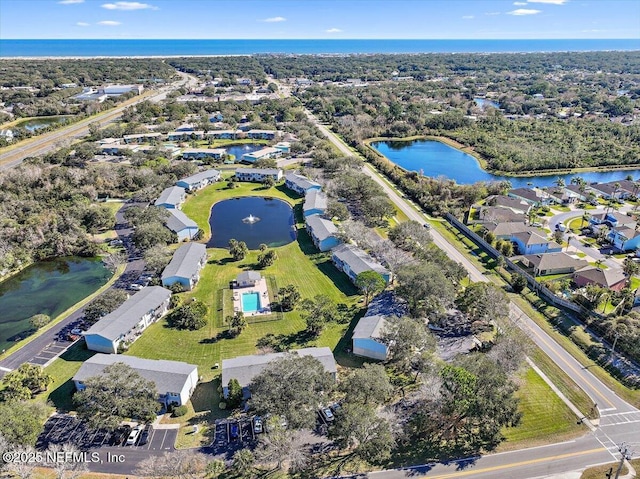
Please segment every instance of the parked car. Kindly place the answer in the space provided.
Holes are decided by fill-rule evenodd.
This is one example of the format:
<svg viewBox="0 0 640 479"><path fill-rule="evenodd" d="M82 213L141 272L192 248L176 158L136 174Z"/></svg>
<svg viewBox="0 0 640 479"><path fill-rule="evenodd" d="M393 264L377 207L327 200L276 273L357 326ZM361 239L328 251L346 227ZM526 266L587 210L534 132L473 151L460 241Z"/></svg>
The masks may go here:
<svg viewBox="0 0 640 479"><path fill-rule="evenodd" d="M254 433L259 434L263 432L263 427L262 418L258 416L257 416L253 418L254 429Z"/></svg>
<svg viewBox="0 0 640 479"><path fill-rule="evenodd" d="M126 444L127 445L134 445L140 434L142 429L138 426L136 426L130 433L127 439Z"/></svg>
<svg viewBox="0 0 640 479"><path fill-rule="evenodd" d="M71 330L71 334L76 335L81 335L83 331L83 330L79 328L75 328Z"/></svg>
<svg viewBox="0 0 640 479"><path fill-rule="evenodd" d="M129 285L129 289L135 291L139 291L145 288L141 284L135 283L131 283L133 284Z"/></svg>
<svg viewBox="0 0 640 479"><path fill-rule="evenodd" d="M320 409L320 414L324 419L324 420L328 422L332 422L333 421L335 417L334 417L333 413L329 407L325 407Z"/></svg>
<svg viewBox="0 0 640 479"><path fill-rule="evenodd" d="M233 422L232 424L231 422L229 429L229 433L231 440L235 440L238 439L239 435L239 426L237 422Z"/></svg>
<svg viewBox="0 0 640 479"><path fill-rule="evenodd" d="M565 232L567 229L566 225L562 224L559 223L558 225L557 223L555 229L561 232Z"/></svg>

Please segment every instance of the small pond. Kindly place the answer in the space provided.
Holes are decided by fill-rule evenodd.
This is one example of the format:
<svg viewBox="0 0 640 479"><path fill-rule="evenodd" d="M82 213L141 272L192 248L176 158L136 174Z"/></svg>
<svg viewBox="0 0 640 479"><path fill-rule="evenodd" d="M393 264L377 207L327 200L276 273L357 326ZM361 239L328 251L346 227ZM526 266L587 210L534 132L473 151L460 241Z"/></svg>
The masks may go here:
<svg viewBox="0 0 640 479"><path fill-rule="evenodd" d="M264 197L243 197L220 201L212 206L209 222L211 229L211 238L207 245L209 247L227 248L230 238L245 242L249 249L258 249L259 245L263 243L272 247L281 246L292 242L296 238L293 209L288 203L279 199Z"/></svg>
<svg viewBox="0 0 640 479"><path fill-rule="evenodd" d="M54 116L50 117L34 118L22 121L16 124L16 127L21 127L26 129L31 132L47 127L68 121L74 117L70 116Z"/></svg>
<svg viewBox="0 0 640 479"><path fill-rule="evenodd" d="M6 349L16 341L29 335L30 328L29 318L36 314L46 314L53 318L94 292L106 283L112 275L99 259L89 258L68 257L37 263L0 283L0 349Z"/></svg>
<svg viewBox="0 0 640 479"><path fill-rule="evenodd" d="M226 147L223 146L222 148L226 149L228 155L232 155L235 157L235 161L237 162L241 161L242 155L256 151L257 151L266 147L266 145L250 143L246 143L248 144L243 144Z"/></svg>
<svg viewBox="0 0 640 479"><path fill-rule="evenodd" d="M590 183L615 181L624 179L631 174L636 179L640 177L640 170L621 170L606 172L598 171L575 174L530 176L524 177L511 177L495 175L482 169L477 160L472 156L462 151L438 141L428 140L416 140L414 141L386 141L372 143L372 147L394 163L407 170L421 172L426 176L433 177L443 177L454 180L459 184L471 184L476 182L509 181L514 188L533 186L553 186L559 177L564 179L566 185L570 184L571 178L578 176Z"/></svg>

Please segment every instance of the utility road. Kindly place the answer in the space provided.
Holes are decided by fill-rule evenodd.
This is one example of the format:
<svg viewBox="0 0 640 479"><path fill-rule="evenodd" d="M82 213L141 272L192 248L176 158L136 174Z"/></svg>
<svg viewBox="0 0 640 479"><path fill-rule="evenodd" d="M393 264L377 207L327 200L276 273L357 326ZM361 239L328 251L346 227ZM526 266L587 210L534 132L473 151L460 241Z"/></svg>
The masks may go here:
<svg viewBox="0 0 640 479"><path fill-rule="evenodd" d="M430 478L468 477L479 478L518 478L522 479L544 477L585 468L590 465L614 461L619 458L618 445L623 442L636 443L640 442L640 411L620 398L564 349L517 306L510 303L511 319L519 325L545 353L587 393L599 411L601 416L599 426L585 421L592 431L580 440L550 445L545 447L484 456L470 460L463 460L447 465L434 465L420 466L400 471L382 471L371 475L371 477L389 479L425 473ZM369 166L365 165L363 171L381 186L390 199L409 219L425 224L425 216L417 211L407 200L403 198ZM465 257L437 231L430 229L434 243L445 252L451 259L460 263L466 268L472 281L489 281L478 268ZM346 156L355 155L336 135L307 111L308 117L333 144ZM583 416L590 411L581 411Z"/></svg>

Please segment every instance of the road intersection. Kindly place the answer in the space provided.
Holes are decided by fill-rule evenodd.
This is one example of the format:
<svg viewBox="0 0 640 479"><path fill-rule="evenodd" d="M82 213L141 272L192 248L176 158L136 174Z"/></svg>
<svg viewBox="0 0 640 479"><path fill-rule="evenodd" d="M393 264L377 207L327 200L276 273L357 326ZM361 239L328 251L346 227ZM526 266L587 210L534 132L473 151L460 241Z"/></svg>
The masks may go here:
<svg viewBox="0 0 640 479"><path fill-rule="evenodd" d="M416 466L406 469L373 473L371 477L386 479L414 476L418 473L428 473L429 478L463 477L505 479L517 477L523 479L545 477L582 469L588 466L619 460L618 446L623 442L637 444L640 439L640 411L620 398L563 348L516 305L510 302L510 316L548 356L586 392L600 413L600 425L588 424L592 428L588 434L578 440L548 445L543 447L483 456L472 460L464 459L446 464ZM409 219L425 225L426 217L399 194L369 166L365 165L362 170L381 186L390 199ZM434 243L447 254L449 258L462 264L473 281L488 282L488 278L437 231L432 228L431 233ZM353 152L332 132L307 111L308 116L328 139L345 155L354 156Z"/></svg>

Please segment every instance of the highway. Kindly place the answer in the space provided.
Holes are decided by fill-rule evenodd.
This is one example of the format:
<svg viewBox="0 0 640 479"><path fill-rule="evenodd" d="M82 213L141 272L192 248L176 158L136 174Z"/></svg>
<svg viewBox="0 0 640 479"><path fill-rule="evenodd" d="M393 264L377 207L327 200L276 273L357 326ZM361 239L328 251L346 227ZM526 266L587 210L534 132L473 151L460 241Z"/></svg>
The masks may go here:
<svg viewBox="0 0 640 479"><path fill-rule="evenodd" d="M176 72L181 76L181 80L162 88L157 92L148 91L127 101L113 109L82 120L60 130L56 130L27 140L8 148L6 152L0 154L0 171L17 166L27 157L40 156L59 148L64 144L88 135L89 131L89 125L95 123L103 127L119 119L125 109L143 101L158 102L164 100L170 91L185 86L192 86L197 80L190 75L180 72Z"/></svg>
<svg viewBox="0 0 640 479"><path fill-rule="evenodd" d="M579 440L526 450L485 456L476 459L470 464L463 460L465 467L458 471L460 461L447 465L416 466L402 471L381 471L370 476L383 479L413 476L421 472L432 478L451 478L456 477L522 479L544 477L585 468L586 466L614 461L619 458L617 445L623 442L636 443L640 442L640 411L620 398L564 349L517 306L510 303L511 319L522 328L541 349L587 393L600 412L600 426L585 422L590 428L591 432ZM362 170L381 186L392 202L410 219L425 224L425 216L417 211L407 200L403 198L367 164ZM434 243L445 252L451 259L460 263L465 267L473 281L489 281L485 275L441 235L438 231L430 229ZM346 156L354 156L353 152L331 131L306 110L308 116L328 139Z"/></svg>

